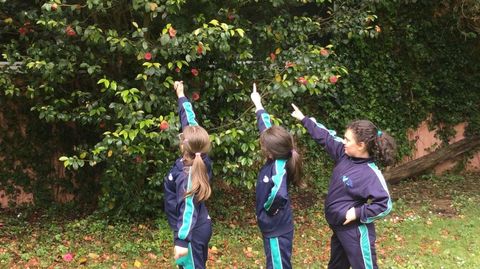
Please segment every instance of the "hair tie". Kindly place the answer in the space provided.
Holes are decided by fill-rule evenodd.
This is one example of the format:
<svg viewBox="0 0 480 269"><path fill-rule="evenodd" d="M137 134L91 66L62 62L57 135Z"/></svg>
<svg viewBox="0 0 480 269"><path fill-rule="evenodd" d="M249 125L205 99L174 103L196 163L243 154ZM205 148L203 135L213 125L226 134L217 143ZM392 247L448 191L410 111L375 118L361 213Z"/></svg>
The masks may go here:
<svg viewBox="0 0 480 269"><path fill-rule="evenodd" d="M378 130L377 133L377 137L379 137L384 133L380 130Z"/></svg>
<svg viewBox="0 0 480 269"><path fill-rule="evenodd" d="M201 156L201 153L200 152L196 152L195 155L196 156Z"/></svg>
<svg viewBox="0 0 480 269"><path fill-rule="evenodd" d="M294 153L297 153L295 149L293 149L289 152L288 156L289 158L293 156Z"/></svg>

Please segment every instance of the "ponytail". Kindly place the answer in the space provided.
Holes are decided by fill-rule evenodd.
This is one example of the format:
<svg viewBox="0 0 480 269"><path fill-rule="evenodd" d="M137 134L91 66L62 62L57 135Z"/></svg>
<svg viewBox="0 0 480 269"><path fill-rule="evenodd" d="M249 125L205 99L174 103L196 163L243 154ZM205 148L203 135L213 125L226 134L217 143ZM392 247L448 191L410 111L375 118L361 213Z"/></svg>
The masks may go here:
<svg viewBox="0 0 480 269"><path fill-rule="evenodd" d="M211 186L210 188L208 173L207 168L202 158L200 153L196 153L190 170L191 181L192 181L191 189L185 193L185 197L192 195L194 195L197 202L205 201L210 197L211 193Z"/></svg>
<svg viewBox="0 0 480 269"><path fill-rule="evenodd" d="M183 157L184 165L188 168L187 172L191 178L191 188L185 193L185 197L190 196L194 196L197 202L201 202L207 200L211 194L211 190L209 180L208 170L201 155L210 152L211 144L207 131L203 128L199 126L188 126L183 129L182 144Z"/></svg>
<svg viewBox="0 0 480 269"><path fill-rule="evenodd" d="M302 159L299 153L294 149L291 152L291 157L288 159L287 164L287 180L292 183L296 186L300 187L304 187L305 184L302 180L302 172L303 164Z"/></svg>
<svg viewBox="0 0 480 269"><path fill-rule="evenodd" d="M375 140L375 148L373 151L375 159L379 160L384 166L389 166L395 163L395 156L396 144L394 140L391 136L384 132L380 131L378 131Z"/></svg>

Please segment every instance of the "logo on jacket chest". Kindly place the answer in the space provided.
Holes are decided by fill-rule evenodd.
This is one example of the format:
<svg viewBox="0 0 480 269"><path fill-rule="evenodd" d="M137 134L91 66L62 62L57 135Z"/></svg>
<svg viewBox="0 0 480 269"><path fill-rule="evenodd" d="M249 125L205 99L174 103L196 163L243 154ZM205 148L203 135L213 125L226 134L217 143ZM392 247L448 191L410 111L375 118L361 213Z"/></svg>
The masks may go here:
<svg viewBox="0 0 480 269"><path fill-rule="evenodd" d="M263 181L264 183L268 183L269 182L269 178L266 176L264 176Z"/></svg>
<svg viewBox="0 0 480 269"><path fill-rule="evenodd" d="M350 188L354 187L353 186L353 184L350 178L344 175L342 178L343 183Z"/></svg>
<svg viewBox="0 0 480 269"><path fill-rule="evenodd" d="M168 180L171 181L173 180L173 177L171 173L170 173L168 177Z"/></svg>

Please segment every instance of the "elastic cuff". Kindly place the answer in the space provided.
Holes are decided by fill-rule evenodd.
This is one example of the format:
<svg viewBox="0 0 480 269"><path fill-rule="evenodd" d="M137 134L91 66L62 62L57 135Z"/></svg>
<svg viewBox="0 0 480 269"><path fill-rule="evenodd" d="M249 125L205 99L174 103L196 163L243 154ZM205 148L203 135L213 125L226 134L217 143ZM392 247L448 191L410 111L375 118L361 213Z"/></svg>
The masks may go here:
<svg viewBox="0 0 480 269"><path fill-rule="evenodd" d="M188 243L190 242L183 240L179 239L175 239L175 243L174 241L175 246L178 246L186 248L188 247Z"/></svg>
<svg viewBox="0 0 480 269"><path fill-rule="evenodd" d="M264 108L262 108L257 110L254 112L258 115L260 115L265 112Z"/></svg>
<svg viewBox="0 0 480 269"><path fill-rule="evenodd" d="M304 117L301 121L304 126L310 119L309 117L305 116Z"/></svg>
<svg viewBox="0 0 480 269"><path fill-rule="evenodd" d="M356 219L360 220L361 218L360 219L361 211L361 207L357 207L359 208L355 208L355 211Z"/></svg>

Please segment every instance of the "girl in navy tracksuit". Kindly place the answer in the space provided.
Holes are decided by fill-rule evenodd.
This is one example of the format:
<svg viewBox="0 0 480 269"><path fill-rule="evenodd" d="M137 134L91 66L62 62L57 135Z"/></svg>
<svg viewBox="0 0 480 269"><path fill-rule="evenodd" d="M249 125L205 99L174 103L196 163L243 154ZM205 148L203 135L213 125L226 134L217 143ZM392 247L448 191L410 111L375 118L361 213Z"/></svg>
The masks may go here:
<svg viewBox="0 0 480 269"><path fill-rule="evenodd" d="M336 136L334 131L328 130L314 120L304 116L294 104L293 116L301 121L314 140L321 145L334 160L335 165L329 185L329 189L325 202L325 216L333 232L331 239L331 256L328 267L330 269L347 269L351 267L355 269L366 268L377 268L375 246L376 235L373 221L387 215L392 210L392 202L383 175L374 162L375 160L382 161L386 166L394 162L395 142L390 136L380 130L371 122L367 120L354 121L348 125L343 139Z"/></svg>
<svg viewBox="0 0 480 269"><path fill-rule="evenodd" d="M208 133L202 127L198 126L192 106L184 94L183 83L176 81L174 85L178 98L179 113L182 129L180 136L180 148L183 155L175 163L164 181L165 203L165 210L169 224L174 233L174 240L175 250L174 257L180 268L190 269L199 268L205 268L208 252L208 244L212 234L211 221L204 201L208 199L211 193L209 182L212 176L211 169L211 161L207 155L211 147Z"/></svg>
<svg viewBox="0 0 480 269"><path fill-rule="evenodd" d="M333 232L330 245L330 261L327 268L347 269L351 267L355 269L360 268L377 268L375 248L375 228L373 221L387 215L392 208L392 204L385 180L382 174L373 161L377 160L386 165L393 163L395 148L395 142L390 136L380 130L371 122L367 120L354 121L348 125L343 139L336 136L334 131L328 130L313 119L307 118L294 104L292 116L300 120L315 141L324 147L327 152L335 161L335 167L331 178L327 196L325 200L325 217Z"/></svg>
<svg viewBox="0 0 480 269"><path fill-rule="evenodd" d="M260 139L261 149L267 160L259 173L256 185L256 214L258 224L263 236L265 254L266 258L267 269L288 268L292 268L291 261L293 234L294 229L291 202L288 194L287 185L290 181L298 185L300 181L301 163L301 159L294 147L294 143L292 135L282 127L278 126L272 126L269 115L264 109L261 103L261 98L257 91L254 83L254 89L251 95L252 100L255 105L258 127L261 134Z"/></svg>

